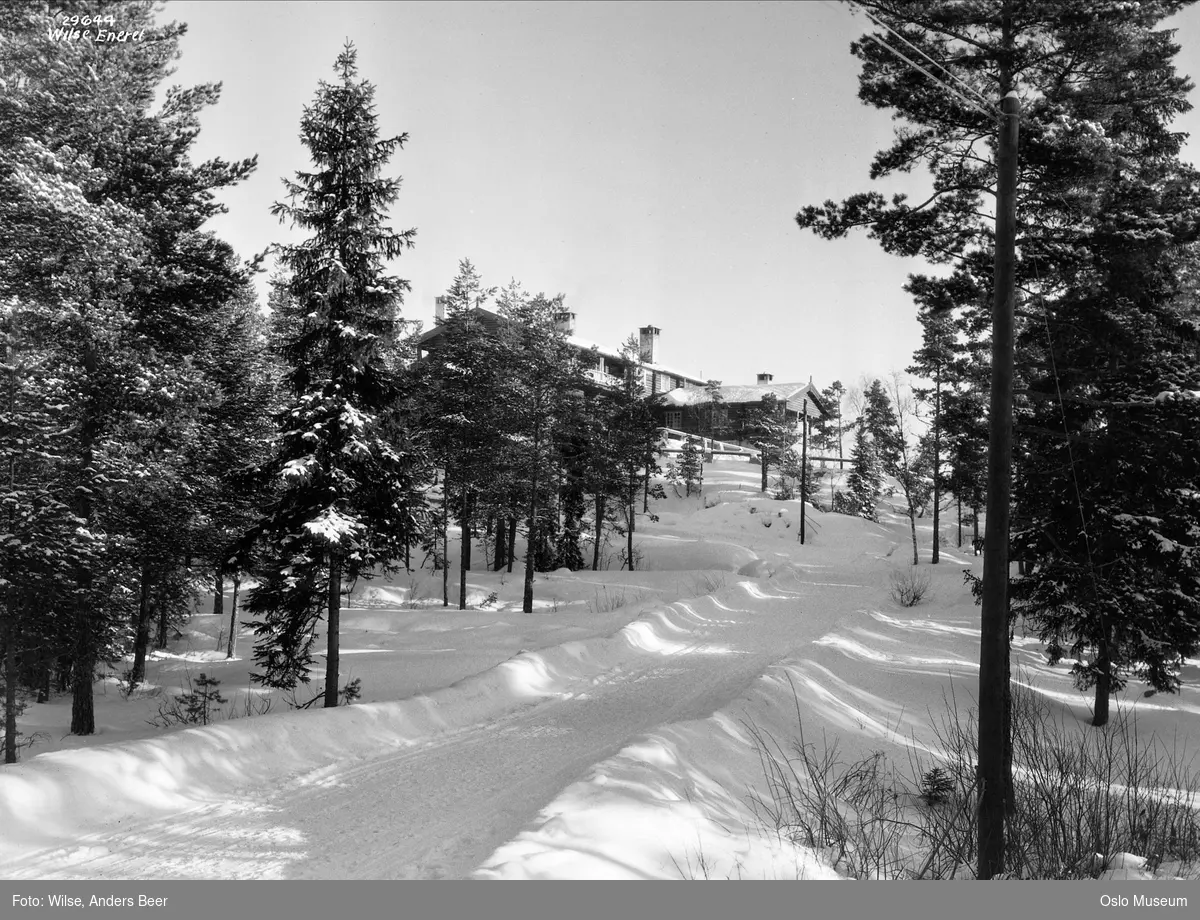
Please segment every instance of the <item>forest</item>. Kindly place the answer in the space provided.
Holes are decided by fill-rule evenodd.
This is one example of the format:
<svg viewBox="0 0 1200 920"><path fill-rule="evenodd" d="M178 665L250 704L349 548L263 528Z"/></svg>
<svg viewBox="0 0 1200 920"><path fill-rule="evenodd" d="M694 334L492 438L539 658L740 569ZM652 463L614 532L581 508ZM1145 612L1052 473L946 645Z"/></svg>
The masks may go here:
<svg viewBox="0 0 1200 920"><path fill-rule="evenodd" d="M217 196L256 171L257 158L192 160L202 112L219 103L220 86L166 87L186 26L158 22L149 4L110 4L138 41L90 43L55 35L38 3L13 6L0 45L0 326L6 352L0 368L0 627L6 764L19 760L18 715L30 701L71 693L71 733L93 734L96 668L121 663L124 684L139 685L151 650L165 648L209 590L219 613L232 587L228 656L234 657L239 615L252 621L257 682L290 691L309 683L318 633L326 635L323 706L351 703L359 690L338 672L338 622L348 585L402 570L440 572L443 605L466 609L471 569L521 571L524 613L533 612L536 572L641 568L635 536L667 489L703 500L705 431L668 456L659 438L660 394L649 391L634 338L622 350L630 371L612 385L597 384L557 319L564 297L487 284L467 257L447 285L437 345L421 356L422 325L404 317L408 286L390 264L420 247L417 230L389 226L403 202L396 166L408 135L382 136L370 83L348 41L298 126L312 167L287 179L272 214L306 236L245 260L204 226L223 209ZM911 565L922 563L917 520L933 517L928 562L939 564L942 514L978 535L985 498L995 170L991 118L971 94L1029 88L1022 124L1011 549L1010 618L1033 629L1052 664L1068 660L1078 687L1095 690L1094 725L1107 722L1110 697L1135 678L1157 693L1178 691L1183 661L1200 650L1200 175L1181 159L1182 137L1170 127L1193 86L1171 63L1178 48L1159 23L1185 4L1008 4L998 18L969 4L880 2L861 4L921 53L956 62L954 78L967 92L954 97L872 41L856 42L862 101L903 117L893 145L875 155L872 179L925 171L933 186L920 203L870 192L800 208L798 227L833 241L861 228L887 252L925 260L907 283L924 335L907 373L823 389L834 414L803 433L780 423L782 408L768 399L736 435L759 451L763 494L822 504L821 481L798 444L837 456L849 474L827 509L875 521L882 493L896 497L911 529ZM719 381L711 381L702 418L717 418ZM504 322L485 330L476 309L493 310ZM267 273L270 296L260 304L255 279Z"/></svg>

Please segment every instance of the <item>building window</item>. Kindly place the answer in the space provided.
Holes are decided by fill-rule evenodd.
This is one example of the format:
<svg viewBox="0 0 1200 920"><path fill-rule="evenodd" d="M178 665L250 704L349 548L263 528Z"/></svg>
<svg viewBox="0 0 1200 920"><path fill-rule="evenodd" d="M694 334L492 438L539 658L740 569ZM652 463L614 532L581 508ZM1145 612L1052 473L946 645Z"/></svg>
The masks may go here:
<svg viewBox="0 0 1200 920"><path fill-rule="evenodd" d="M665 424L667 428L680 429L682 420L682 412L678 410L665 411Z"/></svg>

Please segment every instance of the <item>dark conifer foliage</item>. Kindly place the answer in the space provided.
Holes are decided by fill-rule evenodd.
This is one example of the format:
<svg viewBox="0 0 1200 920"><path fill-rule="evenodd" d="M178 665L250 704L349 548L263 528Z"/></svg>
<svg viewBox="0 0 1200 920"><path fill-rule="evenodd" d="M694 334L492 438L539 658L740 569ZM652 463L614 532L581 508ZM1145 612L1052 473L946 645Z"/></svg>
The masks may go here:
<svg viewBox="0 0 1200 920"><path fill-rule="evenodd" d="M869 39L855 42L851 50L862 62L860 98L901 115L894 144L875 157L871 178L894 176L925 165L934 188L917 203L872 191L799 211L798 225L832 239L861 226L888 251L947 265L948 274L915 276L908 287L923 308L954 311L962 361L943 410L954 488L971 503L979 503L980 426L987 375L987 335L992 273L995 114L971 101L973 92L993 106L1011 89L1022 97L1019 161L1017 285L1024 293L1018 309L1012 552L1026 570L1010 596L1050 644L1052 659L1063 649L1082 656L1080 682L1097 686L1096 724L1107 719L1108 696L1127 667L1161 690L1173 686L1168 674L1194 646L1196 610L1171 592L1187 590L1194 538L1182 536L1199 519L1185 499L1195 480L1189 465L1160 439L1189 436L1191 401L1169 398L1200 385L1195 354L1194 312L1186 289L1200 217L1200 180L1179 158L1182 138L1170 119L1189 109L1190 82L1174 68L1178 45L1162 23L1188 2L1096 3L1083 6L1063 0L1006 0L1002 3L880 0L863 6L944 66L939 73L962 93L956 96ZM1168 535L1147 522L1169 506L1181 531ZM1173 548L1129 564L1135 548L1158 539ZM1104 573L1125 573L1110 584Z"/></svg>
<svg viewBox="0 0 1200 920"><path fill-rule="evenodd" d="M419 396L421 433L442 476L441 489L447 515L439 515L443 526L452 513L460 528L459 609L466 609L466 578L472 564L472 533L503 504L503 478L501 471L506 432L502 400L497 398L506 381L501 341L487 331L474 309L485 305L496 290L485 286L470 260L461 260L458 274L447 291L447 304L437 348L414 368L415 393Z"/></svg>
<svg viewBox="0 0 1200 920"><path fill-rule="evenodd" d="M196 415L208 398L204 359L227 302L246 280L227 246L201 229L207 219L223 210L212 192L241 180L253 170L255 161L191 163L189 154L198 130L198 113L219 96L215 85L169 90L161 108L154 110L156 89L169 72L185 27L175 24L156 26L148 3L113 3L105 9L132 29L145 28L147 40L114 47L52 39L44 5L20 4L5 13L0 51L0 198L0 247L7 256L0 292L16 354L39 357L27 367L26 383L47 397L57 446L31 466L20 444L11 467L37 473L39 495L67 503L78 539L52 542L70 563L71 625L57 632L56 651L67 645L73 684L72 732L93 732L92 685L96 663L120 657L129 642L137 595L139 550L156 540L143 517L130 512L156 488L172 489L172 532L187 540L198 520L192 474L183 458L199 436ZM161 592L186 581L186 545L162 550L155 570ZM71 2L60 12L95 12Z"/></svg>
<svg viewBox="0 0 1200 920"><path fill-rule="evenodd" d="M404 325L396 311L409 284L385 272L385 263L413 245L415 230L395 232L384 224L385 212L398 195L400 180L382 177L382 170L407 136L380 139L373 103L374 86L357 78L356 51L349 43L335 61L336 83L322 82L301 120L301 136L314 167L285 182L290 201L276 204L272 213L312 234L303 242L278 248L287 292L280 349L287 368L283 379L291 398L280 418L279 448L272 464L279 490L251 535L265 542L274 561L266 583L252 593L248 606L263 615L257 625L259 678L270 686L291 687L307 679L318 622L324 615L328 648L324 705L338 705L338 629L343 579L365 576L402 558L404 544L416 534L423 511L424 471L419 457L398 447L386 436L388 419L402 399L398 344Z"/></svg>

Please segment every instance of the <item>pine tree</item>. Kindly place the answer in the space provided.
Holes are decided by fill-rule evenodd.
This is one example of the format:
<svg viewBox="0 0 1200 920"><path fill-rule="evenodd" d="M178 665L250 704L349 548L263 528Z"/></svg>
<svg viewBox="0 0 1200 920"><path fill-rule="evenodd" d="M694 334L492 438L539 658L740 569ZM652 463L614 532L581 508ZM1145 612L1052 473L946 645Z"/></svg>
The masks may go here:
<svg viewBox="0 0 1200 920"><path fill-rule="evenodd" d="M71 437L56 470L82 532L105 535L69 574L75 583L70 659L73 679L72 732L85 735L94 731L92 688L95 664L123 654L130 608L127 538L145 539L118 529L136 521L121 511L119 493L194 433L193 412L203 397L203 373L191 359L201 354L212 306L223 303L243 278L238 270L229 271L229 248L199 228L222 209L212 191L239 181L253 170L255 161L190 163L189 152L198 132L198 111L217 100L217 85L168 90L160 110L153 111L157 86L167 76L184 26L154 26L150 5L120 2L107 9L129 29L146 28L146 40L115 46L53 40L41 7L18 5L1 25L0 77L7 89L0 99L0 246L10 257L11 269L0 284L0 299L19 297L25 316L22 326L37 341L52 344L55 371L66 384L71 397L62 420ZM181 509L189 522L195 519L194 505ZM70 3L65 11L95 12Z"/></svg>
<svg viewBox="0 0 1200 920"><path fill-rule="evenodd" d="M397 352L403 322L396 313L409 283L386 274L384 263L413 245L414 230L395 232L384 224L387 207L398 198L399 179L383 178L380 173L407 135L380 139L373 103L374 86L357 78L356 50L348 42L334 64L337 83L320 82L313 104L304 109L300 136L316 168L284 182L290 202L274 204L271 213L313 233L304 243L278 247L293 310L282 349L291 401L281 418L278 450L272 465L280 490L251 534L267 544L276 563L266 582L251 593L248 607L264 616L256 623L258 679L271 686L288 687L307 680L317 622L324 615L328 639L324 706L339 705L338 638L342 583L393 566L423 515L421 458L397 449L388 436L388 420L402 397Z"/></svg>
<svg viewBox="0 0 1200 920"><path fill-rule="evenodd" d="M1110 365L1109 324L1136 326L1149 302L1168 303L1145 288L1162 288L1143 271L1134 272L1126 285L1112 269L1123 262L1151 265L1160 253L1195 239L1195 175L1177 161L1184 136L1170 129L1171 117L1188 110L1189 83L1171 63L1179 48L1160 23L1189 4L1188 0L1080 5L1063 0L1004 0L1000 3L870 0L861 5L936 62L936 81L891 53L883 35L854 42L851 50L861 61L860 98L868 104L895 111L900 125L893 144L874 157L871 179L901 175L927 165L933 190L914 206L903 193L888 199L876 190L800 210L798 224L831 239L863 226L887 251L954 267L937 281L958 310L980 313L991 298L993 221L986 199L996 184L994 104L1013 90L1021 97L1016 284L1035 301L1020 311L1016 363L1019 393L1013 433L1025 441L1015 448L1014 525L1032 531L1032 515L1048 493L1031 493L1021 466L1042 447L1034 435L1051 430L1022 414L1030 401L1052 406L1047 383L1057 376L1049 358L1062 344L1033 345L1073 340L1080 358L1073 361L1075 392L1056 393L1062 439L1069 443L1100 420L1075 411L1074 399L1124 401L1127 385L1115 397L1097 392ZM1003 872L1003 800L1012 794L1011 769L1006 767L1004 788L983 788L980 807L980 878ZM1107 631L1094 629L1096 621L1112 622L1090 591L1056 608L1095 641ZM1038 521L1048 543L1076 543L1062 555L1079 560L1078 526L1088 524L1086 502L1083 521L1069 525L1061 513ZM981 747L1010 753L1007 679L1002 718L981 731ZM1076 470L1070 461L1057 464L1056 494L1072 491ZM1038 560L1026 576L1050 592L1057 574ZM1111 647L1102 652L1098 693L1107 693L1113 657ZM1074 309L1090 300L1107 304L1104 318ZM1097 707L1097 721L1107 716L1107 697ZM1159 575L1154 567L1142 574L1148 583ZM984 772L996 776L991 753Z"/></svg>
<svg viewBox="0 0 1200 920"><path fill-rule="evenodd" d="M891 379L890 403L896 427L894 433L895 453L889 461L885 461L884 470L896 480L905 499L905 507L909 521L914 565L919 564L916 519L928 502L933 491L932 458L928 452L913 444L911 426L916 417L916 410L899 374L895 372Z"/></svg>
<svg viewBox="0 0 1200 920"><path fill-rule="evenodd" d="M931 385L913 388L913 396L931 407L930 430L928 438L928 461L932 479L933 539L930 562L937 565L940 560L940 516L942 495L946 484L943 469L943 393L953 373L957 343L950 309L926 309L919 314L923 329L923 344L914 355L914 363L907 371L925 376Z"/></svg>
<svg viewBox="0 0 1200 920"><path fill-rule="evenodd" d="M829 417L819 416L811 421L813 445L821 450L835 452L838 458L844 458L843 436L850 426L844 425L842 415L842 401L847 391L840 380L836 380L820 392L823 400L833 411L833 415ZM844 469L844 460L839 459L839 467Z"/></svg>
<svg viewBox="0 0 1200 920"><path fill-rule="evenodd" d="M503 368L500 405L505 409L505 429L510 432L515 498L519 496L525 512L527 542L524 574L523 613L533 613L533 584L539 553L553 557L549 537L553 525L548 509L557 499L553 474L559 464L559 452L569 430L575 407L582 397L583 369L578 354L556 322L556 315L562 311L563 295L548 299L543 293L530 298L515 283L502 291L498 298L501 315L507 320L499 329Z"/></svg>
<svg viewBox="0 0 1200 920"><path fill-rule="evenodd" d="M621 353L626 369L622 384L612 393L612 413L609 424L613 435L616 466L620 473L618 481L620 485L619 498L624 510L626 545L623 555L625 567L630 571L636 570L638 558L634 540L635 535L638 498L642 498L644 508L649 497L663 498L661 485L646 488L645 479L654 463L654 455L659 435L655 411L661 404L662 395L647 392L639 343L632 335L622 346Z"/></svg>
<svg viewBox="0 0 1200 920"><path fill-rule="evenodd" d="M466 578L471 566L471 534L493 505L498 477L496 461L501 455L506 437L501 401L503 366L500 342L486 330L474 311L493 295L495 288L487 289L469 259L461 260L458 273L447 293L447 305L438 346L414 371L422 397L421 428L443 473L442 487L447 509L443 525L451 510L460 527L461 541L459 589L459 609L466 609Z"/></svg>

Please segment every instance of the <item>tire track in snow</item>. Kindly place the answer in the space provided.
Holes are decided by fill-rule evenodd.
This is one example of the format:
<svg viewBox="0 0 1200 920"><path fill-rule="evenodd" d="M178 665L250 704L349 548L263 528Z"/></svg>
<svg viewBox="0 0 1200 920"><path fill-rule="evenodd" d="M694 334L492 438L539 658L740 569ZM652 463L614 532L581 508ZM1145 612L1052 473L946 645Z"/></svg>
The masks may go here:
<svg viewBox="0 0 1200 920"><path fill-rule="evenodd" d="M828 609L843 609L844 589L803 584L785 592L776 585L744 582L718 593L729 602L714 601L721 619L700 617L687 602L671 605L698 625L689 642L668 654L640 654L597 676L575 683L564 698L545 700L490 721L403 749L348 763L338 763L299 775L274 790L254 791L164 818L82 837L76 846L39 852L6 867L8 877L113 878L463 878L532 820L559 792L638 737L662 725L706 717L731 702L775 664L825 633L838 619L821 603L823 595L840 595Z"/></svg>

